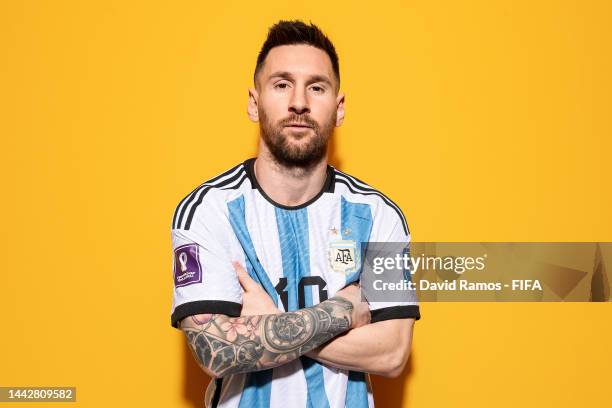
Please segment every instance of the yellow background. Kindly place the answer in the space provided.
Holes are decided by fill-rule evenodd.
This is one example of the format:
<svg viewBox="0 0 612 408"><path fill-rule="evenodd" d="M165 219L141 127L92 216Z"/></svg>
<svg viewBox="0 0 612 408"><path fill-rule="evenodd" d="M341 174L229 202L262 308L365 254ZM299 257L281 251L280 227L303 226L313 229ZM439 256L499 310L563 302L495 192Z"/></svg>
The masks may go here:
<svg viewBox="0 0 612 408"><path fill-rule="evenodd" d="M171 279L170 221L175 204L193 187L255 153L257 129L246 117L247 94L257 53L269 26L281 18L312 20L328 33L339 51L347 117L335 138L335 164L385 192L403 207L415 241L612 241L611 144L611 7L609 1L479 1L332 2L76 1L3 1L0 5L0 113L3 234L2 250L0 386L77 386L77 406L200 406L206 377L198 371L180 333L170 327ZM601 406L609 404L611 347L610 304L487 304L429 303L422 306L423 319L416 324L413 355L407 373L399 380L375 380L378 406L434 407Z"/></svg>

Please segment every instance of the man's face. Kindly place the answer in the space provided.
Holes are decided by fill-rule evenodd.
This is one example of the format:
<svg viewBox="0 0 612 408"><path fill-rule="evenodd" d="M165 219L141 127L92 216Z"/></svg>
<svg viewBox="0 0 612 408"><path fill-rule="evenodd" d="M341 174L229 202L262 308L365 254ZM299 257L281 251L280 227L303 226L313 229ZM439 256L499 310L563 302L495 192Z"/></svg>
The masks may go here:
<svg viewBox="0 0 612 408"><path fill-rule="evenodd" d="M321 161L326 155L328 141L335 126L339 126L343 118L343 94L337 94L336 90L338 86L329 57L323 50L307 45L287 45L272 48L266 58L262 68L257 77L257 90L250 89L249 114L252 120L259 121L262 139L277 162L286 167L294 167L307 168Z"/></svg>

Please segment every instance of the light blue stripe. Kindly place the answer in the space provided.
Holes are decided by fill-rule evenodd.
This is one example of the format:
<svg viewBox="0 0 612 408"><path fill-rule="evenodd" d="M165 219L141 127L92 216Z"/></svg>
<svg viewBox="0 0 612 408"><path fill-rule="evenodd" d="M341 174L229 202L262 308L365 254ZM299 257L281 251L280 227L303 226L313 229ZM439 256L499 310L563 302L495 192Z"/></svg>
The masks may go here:
<svg viewBox="0 0 612 408"><path fill-rule="evenodd" d="M347 389L345 404L345 408L368 408L368 396L367 385L364 373L355 371L349 371Z"/></svg>
<svg viewBox="0 0 612 408"><path fill-rule="evenodd" d="M292 210L284 210L276 207L276 215L278 234L281 250L283 273L287 280L288 302L288 311L298 310L298 287L300 279L306 276L310 276L310 256L309 245L308 214L306 209ZM302 355L301 361L307 384L307 407L329 408L329 402L325 392L322 366L314 360ZM312 286L307 286L304 291L305 307L312 306Z"/></svg>
<svg viewBox="0 0 612 408"><path fill-rule="evenodd" d="M253 407L258 408L270 408L270 400L272 381L273 369L268 369L266 370L248 373L246 375L245 383L239 404L239 408L249 408Z"/></svg>
<svg viewBox="0 0 612 408"><path fill-rule="evenodd" d="M315 360L305 356L301 356L300 359L304 370L307 383L308 392L307 397L307 407L311 407L315 408L320 407L325 408L329 408L329 402L326 394L324 382L323 369L320 363Z"/></svg>
<svg viewBox="0 0 612 408"><path fill-rule="evenodd" d="M298 285L297 290L299 293L299 283L302 278L310 275L310 261L309 238L309 227L308 214L306 208L293 212L297 227L296 230L296 250L298 265L298 277L297 281ZM312 286L307 286L304 290L304 307L308 307L313 306L312 295Z"/></svg>
<svg viewBox="0 0 612 408"><path fill-rule="evenodd" d="M357 245L356 251L360 251L360 261L363 261L364 253L362 249L369 240L372 227L372 216L369 204L355 203L351 203L342 196L341 203L341 235L343 240L348 240L355 241ZM355 371L349 371L346 394L345 407L350 408L355 408L368 407L368 395L367 386L364 373ZM346 284L358 281L361 271L361 262L356 271L346 277Z"/></svg>
<svg viewBox="0 0 612 408"><path fill-rule="evenodd" d="M262 285L276 305L277 303L277 295L274 287L270 281L268 276L259 261L251 238L246 223L244 197L241 196L227 204L229 212L231 226L242 247L245 254L247 271L251 277ZM259 371L246 374L245 383L239 405L240 408L269 408L272 382L273 369Z"/></svg>
<svg viewBox="0 0 612 408"><path fill-rule="evenodd" d="M283 210L277 207L275 211L282 262L283 275L287 280L287 285L285 289L288 294L288 300L287 311L294 311L298 309L298 287L299 279L298 275L301 264L299 258L301 256L309 257L308 253L298 252L297 243L299 233L297 229L299 226L292 211ZM300 212L303 210L297 210L294 212ZM306 234L308 233L306 224ZM308 245L305 250L308 251Z"/></svg>
<svg viewBox="0 0 612 408"><path fill-rule="evenodd" d="M369 204L357 203L352 203L341 197L341 235L343 240L350 240L356 242L357 246L356 250L360 252L360 259L363 260L362 244L364 245L368 242L373 224L371 210ZM361 272L361 263L356 271L346 277L346 284L357 281Z"/></svg>
<svg viewBox="0 0 612 408"><path fill-rule="evenodd" d="M246 262L247 270L252 278L257 282L261 284L266 291L270 296L276 305L278 305L277 301L278 297L276 291L263 267L259 261L246 224L244 196L240 196L227 204L230 218L230 222L235 234L241 245L246 257Z"/></svg>

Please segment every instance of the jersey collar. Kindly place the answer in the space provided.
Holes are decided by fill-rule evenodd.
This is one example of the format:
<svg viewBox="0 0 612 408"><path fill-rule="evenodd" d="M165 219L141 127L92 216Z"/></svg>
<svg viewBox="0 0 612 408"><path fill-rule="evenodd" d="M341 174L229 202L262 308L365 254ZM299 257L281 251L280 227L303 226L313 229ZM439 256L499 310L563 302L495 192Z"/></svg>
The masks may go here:
<svg viewBox="0 0 612 408"><path fill-rule="evenodd" d="M261 187L256 178L254 168L255 158L251 158L244 161L244 168L253 188L257 189L262 196L270 203L276 207L287 210L296 210L304 208L315 202L325 193L333 193L335 184L335 173L333 167L327 164L327 173L325 182L321 190L312 198L306 202L296 206L289 206L278 203L269 197Z"/></svg>

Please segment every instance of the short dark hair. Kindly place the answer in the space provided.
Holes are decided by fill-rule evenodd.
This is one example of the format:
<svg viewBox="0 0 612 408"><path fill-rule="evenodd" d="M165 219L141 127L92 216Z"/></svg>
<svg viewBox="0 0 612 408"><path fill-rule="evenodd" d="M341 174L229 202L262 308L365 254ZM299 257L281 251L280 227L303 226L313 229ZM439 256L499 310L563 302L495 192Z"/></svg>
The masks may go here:
<svg viewBox="0 0 612 408"><path fill-rule="evenodd" d="M258 57L253 78L255 84L257 75L261 69L268 54L273 47L288 45L307 44L325 51L331 60L332 67L338 83L338 88L340 83L339 60L333 44L325 34L315 25L311 21L309 25L299 20L294 20L290 21L284 20L280 20L279 22L270 27L267 38L260 51Z"/></svg>

